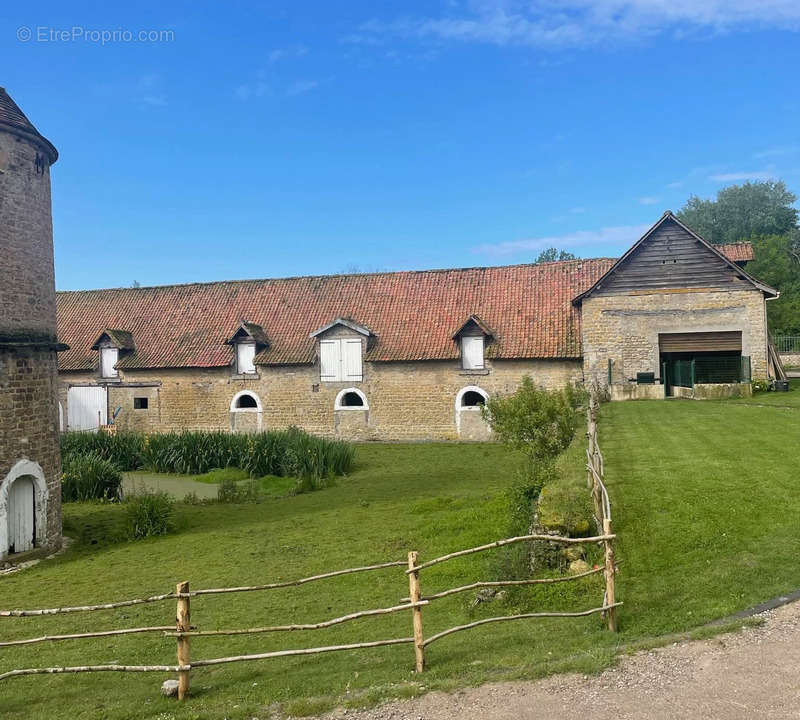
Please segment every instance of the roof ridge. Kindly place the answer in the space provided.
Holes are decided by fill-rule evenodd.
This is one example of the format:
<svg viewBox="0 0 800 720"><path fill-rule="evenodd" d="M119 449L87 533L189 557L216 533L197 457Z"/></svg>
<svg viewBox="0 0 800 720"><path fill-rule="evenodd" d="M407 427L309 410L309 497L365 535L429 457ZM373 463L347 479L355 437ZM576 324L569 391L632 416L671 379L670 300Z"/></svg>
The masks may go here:
<svg viewBox="0 0 800 720"><path fill-rule="evenodd" d="M487 266L476 266L411 270L381 271L358 273L338 273L311 275L296 275L292 276L201 281L132 287L114 287L73 290L59 290L58 294L72 294L102 292L120 292L174 288L203 287L215 285L258 283L271 282L284 282L302 280L388 276L459 272L482 270L488 271L529 267L539 267L610 261L618 259L613 257L599 257L597 258L581 258L573 260L565 260L542 263L520 263L507 265Z"/></svg>

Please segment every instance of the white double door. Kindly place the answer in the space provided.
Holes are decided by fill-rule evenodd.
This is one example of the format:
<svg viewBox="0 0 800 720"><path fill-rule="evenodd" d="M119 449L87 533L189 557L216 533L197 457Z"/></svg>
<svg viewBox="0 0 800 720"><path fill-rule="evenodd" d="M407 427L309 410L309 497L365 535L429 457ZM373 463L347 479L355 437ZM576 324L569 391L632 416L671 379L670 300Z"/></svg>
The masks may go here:
<svg viewBox="0 0 800 720"><path fill-rule="evenodd" d="M68 430L97 430L100 424L107 424L107 391L106 387L88 386L69 387L68 394Z"/></svg>

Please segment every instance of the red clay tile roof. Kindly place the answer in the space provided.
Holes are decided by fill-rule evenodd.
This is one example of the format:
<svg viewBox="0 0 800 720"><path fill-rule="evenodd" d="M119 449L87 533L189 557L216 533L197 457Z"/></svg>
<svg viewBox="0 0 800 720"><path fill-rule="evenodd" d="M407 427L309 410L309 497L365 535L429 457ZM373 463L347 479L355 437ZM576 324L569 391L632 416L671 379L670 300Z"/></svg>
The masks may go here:
<svg viewBox="0 0 800 720"><path fill-rule="evenodd" d="M270 343L256 358L257 365L303 364L315 361L315 341L308 335L341 316L368 327L376 337L365 357L372 361L400 361L454 359L460 355L453 334L474 314L491 329L495 340L486 346L487 357L511 359L535 358L552 359L581 357L580 309L570 301L589 288L614 265L615 259L605 258L497 267L239 281L57 293L58 339L71 347L58 355L60 370L90 370L97 367L97 353L90 347L105 328L121 328L132 333L136 351L121 357L117 366L123 369L176 367L222 367L232 365L233 351L225 342L243 322L258 323Z"/></svg>
<svg viewBox="0 0 800 720"><path fill-rule="evenodd" d="M733 262L746 262L754 259L753 248L751 242L741 242L737 243L716 245L715 247L730 260Z"/></svg>
<svg viewBox="0 0 800 720"><path fill-rule="evenodd" d="M370 328L376 337L365 357L373 361L391 361L458 358L458 346L451 336L470 315L476 314L495 332L495 341L487 346L487 356L499 358L580 358L580 310L571 306L571 299L590 286L614 264L611 258L530 265L429 271L307 277L58 293L58 338L71 348L58 356L61 370L90 370L98 361L91 345L106 327L123 328L133 334L136 350L118 361L119 368L215 367L231 365L233 352L225 343L243 320L261 324L271 343L255 360L260 364L309 364L315 360L315 342L308 335L337 317L349 317Z"/></svg>

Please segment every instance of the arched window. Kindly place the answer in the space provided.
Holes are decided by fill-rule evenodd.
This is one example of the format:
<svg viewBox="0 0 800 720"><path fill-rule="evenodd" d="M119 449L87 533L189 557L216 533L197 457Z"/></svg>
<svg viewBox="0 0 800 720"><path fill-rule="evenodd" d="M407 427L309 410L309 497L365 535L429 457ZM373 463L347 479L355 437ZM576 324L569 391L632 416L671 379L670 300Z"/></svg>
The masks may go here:
<svg viewBox="0 0 800 720"><path fill-rule="evenodd" d="M368 409L367 399L363 392L356 388L347 388L340 391L337 395L335 402L335 410L364 410Z"/></svg>
<svg viewBox="0 0 800 720"><path fill-rule="evenodd" d="M462 407L477 407L485 404L486 398L479 392L472 390L466 392L462 397Z"/></svg>
<svg viewBox="0 0 800 720"><path fill-rule="evenodd" d="M231 412L248 411L253 411L260 412L262 408L260 401L257 395L249 391L239 391L234 397L231 402L230 408Z"/></svg>
<svg viewBox="0 0 800 720"><path fill-rule="evenodd" d="M258 404L256 400L251 394L246 394L239 397L236 403L236 409L254 408L258 408Z"/></svg>
<svg viewBox="0 0 800 720"><path fill-rule="evenodd" d="M455 422L458 434L461 439L474 440L480 440L489 439L490 431L480 412L481 407L485 405L489 398L488 393L478 386L468 386L463 388L457 393L455 404Z"/></svg>
<svg viewBox="0 0 800 720"><path fill-rule="evenodd" d="M459 411L463 409L477 408L485 404L488 399L488 395L484 390L477 386L468 386L461 389L458 394L456 400L456 410Z"/></svg>

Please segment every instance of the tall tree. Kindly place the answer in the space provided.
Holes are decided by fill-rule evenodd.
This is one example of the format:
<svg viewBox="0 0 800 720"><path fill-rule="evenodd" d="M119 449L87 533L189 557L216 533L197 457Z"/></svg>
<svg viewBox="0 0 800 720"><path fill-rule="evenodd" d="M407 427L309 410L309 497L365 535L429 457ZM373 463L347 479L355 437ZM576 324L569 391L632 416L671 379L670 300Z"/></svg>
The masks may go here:
<svg viewBox="0 0 800 720"><path fill-rule="evenodd" d="M754 260L747 264L747 271L755 277L780 291L780 297L767 303L768 318L770 329L775 335L800 335L800 263L795 249L800 241L800 234L796 230L784 235L772 235L753 238Z"/></svg>
<svg viewBox="0 0 800 720"><path fill-rule="evenodd" d="M685 206L678 212L678 217L696 232L710 242L718 244L742 241L752 241L755 259L747 265L747 271L763 282L781 291L781 297L767 304L770 329L775 334L800 334L800 231L798 227L798 211L792 206L797 198L781 181L765 181L729 186L719 191L715 200L691 196Z"/></svg>
<svg viewBox="0 0 800 720"><path fill-rule="evenodd" d="M553 247L551 247L541 251L539 255L534 262L534 264L538 264L542 263L578 259L576 255L564 250L559 250Z"/></svg>
<svg viewBox="0 0 800 720"><path fill-rule="evenodd" d="M798 211L792 205L798 199L786 186L783 181L765 181L761 182L748 182L741 185L732 185L720 190L715 200L705 199L692 195L677 216L691 228L709 242L719 244L748 240L755 236L784 235L798 226Z"/></svg>

